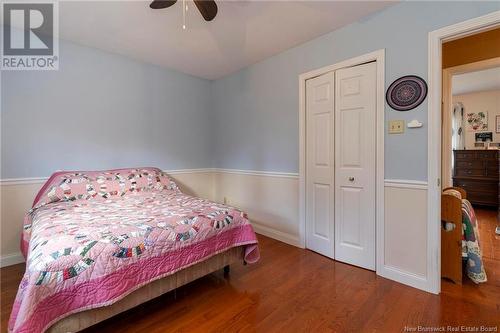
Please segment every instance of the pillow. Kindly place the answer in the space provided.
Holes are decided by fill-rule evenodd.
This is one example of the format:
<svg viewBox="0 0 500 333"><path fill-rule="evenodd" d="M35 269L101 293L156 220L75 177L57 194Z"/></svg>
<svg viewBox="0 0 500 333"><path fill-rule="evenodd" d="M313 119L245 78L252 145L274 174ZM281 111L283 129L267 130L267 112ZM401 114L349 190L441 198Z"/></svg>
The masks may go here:
<svg viewBox="0 0 500 333"><path fill-rule="evenodd" d="M156 168L146 168L142 169L126 169L107 171L101 171L57 173L53 175L42 189L43 193L36 198L35 203L36 207L50 203L59 201L88 200L95 198L108 198L112 196L123 196L130 192L149 191L157 191L166 190L179 191L177 184L165 173Z"/></svg>

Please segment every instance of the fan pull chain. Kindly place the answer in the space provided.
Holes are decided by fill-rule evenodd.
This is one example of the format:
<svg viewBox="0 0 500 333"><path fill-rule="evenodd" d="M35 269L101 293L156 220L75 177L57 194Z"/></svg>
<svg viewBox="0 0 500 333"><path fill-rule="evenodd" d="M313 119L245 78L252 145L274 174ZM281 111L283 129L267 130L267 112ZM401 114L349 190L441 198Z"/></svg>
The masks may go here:
<svg viewBox="0 0 500 333"><path fill-rule="evenodd" d="M186 12L188 8L187 7L186 0L182 0L183 14L183 30L186 30Z"/></svg>

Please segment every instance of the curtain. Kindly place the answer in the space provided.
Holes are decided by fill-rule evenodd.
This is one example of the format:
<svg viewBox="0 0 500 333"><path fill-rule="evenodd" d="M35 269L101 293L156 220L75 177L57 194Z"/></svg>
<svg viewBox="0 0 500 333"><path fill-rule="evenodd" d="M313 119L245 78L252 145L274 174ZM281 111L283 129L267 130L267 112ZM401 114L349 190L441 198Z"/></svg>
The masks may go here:
<svg viewBox="0 0 500 333"><path fill-rule="evenodd" d="M458 102L453 105L452 126L452 149L455 150L465 149L465 137L463 119L464 111L464 107L462 103Z"/></svg>

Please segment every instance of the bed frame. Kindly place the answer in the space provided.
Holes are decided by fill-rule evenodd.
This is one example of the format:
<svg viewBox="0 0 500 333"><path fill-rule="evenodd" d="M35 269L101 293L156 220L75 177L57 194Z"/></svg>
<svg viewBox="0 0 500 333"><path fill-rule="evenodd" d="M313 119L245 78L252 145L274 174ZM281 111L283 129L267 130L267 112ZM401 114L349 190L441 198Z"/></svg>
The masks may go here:
<svg viewBox="0 0 500 333"><path fill-rule="evenodd" d="M442 223L441 234L441 276L451 280L457 284L462 284L462 200L453 195L442 193L441 198L441 219ZM455 187L444 188L443 191L450 189L460 192L462 199L467 199L466 191L461 188ZM444 227L445 222L452 223L456 226L454 229L449 231L445 230Z"/></svg>
<svg viewBox="0 0 500 333"><path fill-rule="evenodd" d="M136 290L119 301L111 305L76 313L62 319L51 326L47 331L51 333L62 333L79 331L91 326L148 301L170 291L187 284L199 278L224 268L224 273L229 273L229 265L238 262L243 262L244 250L244 246L239 246L228 250L199 263L179 271L173 274L150 283Z"/></svg>

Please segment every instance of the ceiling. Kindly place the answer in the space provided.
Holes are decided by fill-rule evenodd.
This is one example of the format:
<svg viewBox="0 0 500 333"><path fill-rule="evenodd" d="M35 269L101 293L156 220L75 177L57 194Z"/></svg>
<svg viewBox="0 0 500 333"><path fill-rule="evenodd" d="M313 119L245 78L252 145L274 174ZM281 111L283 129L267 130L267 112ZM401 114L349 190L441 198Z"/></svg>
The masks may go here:
<svg viewBox="0 0 500 333"><path fill-rule="evenodd" d="M297 45L360 19L393 4L393 1L368 1L364 2L348 1L252 1L244 0L226 1L218 0L219 13L213 22L205 22L191 1L188 1L187 30L182 30L182 1L167 9L153 10L149 8L149 2L137 1L70 1L60 2L59 10L60 14L59 33L61 38L85 45L131 57L143 61L174 69L196 76L209 79L216 79L238 70Z"/></svg>
<svg viewBox="0 0 500 333"><path fill-rule="evenodd" d="M458 95L482 91L495 90L500 90L500 67L496 67L490 69L462 74L453 76L452 81L452 95Z"/></svg>

